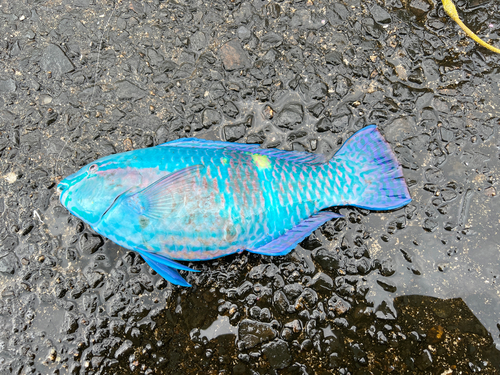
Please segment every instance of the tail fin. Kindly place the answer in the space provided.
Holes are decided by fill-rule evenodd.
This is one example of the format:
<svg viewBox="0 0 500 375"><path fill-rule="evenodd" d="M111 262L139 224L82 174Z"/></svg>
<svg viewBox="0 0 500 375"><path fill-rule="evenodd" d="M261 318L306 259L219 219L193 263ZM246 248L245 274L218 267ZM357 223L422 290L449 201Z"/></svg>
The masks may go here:
<svg viewBox="0 0 500 375"><path fill-rule="evenodd" d="M372 210L389 210L401 207L409 203L411 199L403 174L402 169L390 147L374 124L360 130L350 137L336 153L333 160L343 163L347 173L346 180L351 182L344 191L347 195L345 201L349 205Z"/></svg>

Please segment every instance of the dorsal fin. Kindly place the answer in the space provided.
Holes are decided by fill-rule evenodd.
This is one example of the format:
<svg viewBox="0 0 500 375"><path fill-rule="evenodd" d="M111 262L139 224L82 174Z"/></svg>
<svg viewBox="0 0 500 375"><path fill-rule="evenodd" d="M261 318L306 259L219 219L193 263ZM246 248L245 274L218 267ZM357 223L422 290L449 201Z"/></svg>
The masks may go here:
<svg viewBox="0 0 500 375"><path fill-rule="evenodd" d="M263 149L257 144L247 144L228 142L207 140L194 138L183 138L158 145L162 147L179 147L194 148L217 149L224 149L242 152L248 152L256 154L265 155L269 157L310 165L322 164L326 162L324 155L306 152L292 151L284 151L277 149Z"/></svg>

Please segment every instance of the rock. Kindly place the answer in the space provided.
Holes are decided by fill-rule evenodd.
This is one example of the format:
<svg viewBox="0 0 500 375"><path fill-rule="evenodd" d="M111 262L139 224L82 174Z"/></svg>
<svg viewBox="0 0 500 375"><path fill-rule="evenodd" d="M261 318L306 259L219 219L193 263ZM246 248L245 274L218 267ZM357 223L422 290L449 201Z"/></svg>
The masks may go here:
<svg viewBox="0 0 500 375"><path fill-rule="evenodd" d="M60 333L63 334L70 334L75 332L78 328L78 323L75 314L66 311L64 319L60 328Z"/></svg>
<svg viewBox="0 0 500 375"><path fill-rule="evenodd" d="M325 55L325 60L327 64L335 65L339 65L342 64L343 58L341 53L337 51L333 51Z"/></svg>
<svg viewBox="0 0 500 375"><path fill-rule="evenodd" d="M18 244L18 238L12 235L8 235L1 241L0 246L0 253L13 251L17 246Z"/></svg>
<svg viewBox="0 0 500 375"><path fill-rule="evenodd" d="M324 105L321 103L317 103L311 107L308 108L309 112L315 117L317 118L320 116L324 109Z"/></svg>
<svg viewBox="0 0 500 375"><path fill-rule="evenodd" d="M410 9L411 11L416 17L421 18L425 16L431 8L431 5L424 0L412 0L410 3Z"/></svg>
<svg viewBox="0 0 500 375"><path fill-rule="evenodd" d="M322 291L329 291L333 290L333 281L331 277L326 274L322 272L319 272L312 278L310 286L315 290Z"/></svg>
<svg viewBox="0 0 500 375"><path fill-rule="evenodd" d="M435 220L430 218L426 218L423 224L423 228L425 231L432 232L438 227L438 222Z"/></svg>
<svg viewBox="0 0 500 375"><path fill-rule="evenodd" d="M280 35L273 32L268 32L260 38L260 42L265 44L269 47L274 47L278 46L282 43L283 39L284 38Z"/></svg>
<svg viewBox="0 0 500 375"><path fill-rule="evenodd" d="M251 35L252 35L250 30L249 30L244 26L240 26L237 31L238 37L243 41L250 39Z"/></svg>
<svg viewBox="0 0 500 375"><path fill-rule="evenodd" d="M431 366L433 362L433 360L429 350L425 349L424 349L421 355L416 358L415 363L417 367L421 370L424 370Z"/></svg>
<svg viewBox="0 0 500 375"><path fill-rule="evenodd" d="M225 114L229 117L234 118L239 114L239 111L235 104L231 102L227 102L223 107L222 109L224 113Z"/></svg>
<svg viewBox="0 0 500 375"><path fill-rule="evenodd" d="M301 104L296 103L292 103L284 106L284 107L277 117L276 122L277 125L283 128L292 129L296 125L302 123L304 114L303 108Z"/></svg>
<svg viewBox="0 0 500 375"><path fill-rule="evenodd" d="M328 89L327 85L323 82L320 82L315 84L311 87L310 92L311 98L317 100L321 100L325 98L328 94Z"/></svg>
<svg viewBox="0 0 500 375"><path fill-rule="evenodd" d="M371 13L373 18L377 23L382 24L389 24L391 21L391 17L389 13L384 9L378 5L374 5L371 9Z"/></svg>
<svg viewBox="0 0 500 375"><path fill-rule="evenodd" d="M10 252L4 252L0 254L0 273L10 274L14 274L17 267L18 260L14 253Z"/></svg>
<svg viewBox="0 0 500 375"><path fill-rule="evenodd" d="M266 342L275 338L278 333L272 328L271 324L259 322L252 320L248 319L244 319L239 323L238 328L238 347L241 349L249 349L263 342Z"/></svg>
<svg viewBox="0 0 500 375"><path fill-rule="evenodd" d="M342 315L344 314L351 309L351 304L340 297L335 295L329 299L328 302L328 306L329 310L335 314L334 316Z"/></svg>
<svg viewBox="0 0 500 375"><path fill-rule="evenodd" d="M273 300L273 305L277 310L280 314L284 315L288 313L290 310L290 304L287 298L283 292L281 291L277 291L274 293Z"/></svg>
<svg viewBox="0 0 500 375"><path fill-rule="evenodd" d="M280 339L276 339L276 340L264 345L262 350L264 354L269 362L270 366L275 369L282 369L289 366L291 361L291 357L287 342Z"/></svg>
<svg viewBox="0 0 500 375"><path fill-rule="evenodd" d="M0 80L0 93L8 93L15 92L16 90L16 84L14 80L12 79L7 79L5 80Z"/></svg>
<svg viewBox="0 0 500 375"><path fill-rule="evenodd" d="M207 47L207 42L206 37L204 33L200 31L196 31L190 39L191 46L193 50L197 52Z"/></svg>
<svg viewBox="0 0 500 375"><path fill-rule="evenodd" d="M208 128L214 125L216 125L220 122L221 118L220 114L216 110L212 109L206 109L203 113L202 119L202 123L204 127Z"/></svg>
<svg viewBox="0 0 500 375"><path fill-rule="evenodd" d="M397 286L391 282L387 280L382 280L378 279L377 282L384 290L385 291L391 293L395 293L397 290Z"/></svg>
<svg viewBox="0 0 500 375"><path fill-rule="evenodd" d="M130 82L126 80L116 82L116 94L119 100L137 100L142 98L146 96L146 92Z"/></svg>
<svg viewBox="0 0 500 375"><path fill-rule="evenodd" d="M231 40L220 48L219 54L225 69L228 71L247 68L251 66L250 60L245 50L241 46L240 42L237 40Z"/></svg>
<svg viewBox="0 0 500 375"><path fill-rule="evenodd" d="M246 127L243 123L238 125L229 125L224 127L224 132L226 140L230 142L234 142L240 139L245 135L246 131Z"/></svg>
<svg viewBox="0 0 500 375"><path fill-rule="evenodd" d="M84 253L89 254L93 254L103 243L102 237L94 235L90 235L86 233L85 233L81 235L79 242L80 250Z"/></svg>
<svg viewBox="0 0 500 375"><path fill-rule="evenodd" d="M425 170L424 174L426 181L433 184L437 184L443 180L443 173L441 169L434 167L430 167Z"/></svg>
<svg viewBox="0 0 500 375"><path fill-rule="evenodd" d="M40 65L44 71L49 72L57 76L70 72L74 70L74 66L65 54L60 47L54 44L49 44L43 52L42 57L40 61Z"/></svg>
<svg viewBox="0 0 500 375"><path fill-rule="evenodd" d="M398 118L393 121L388 125L384 126L383 130L385 138L388 142L399 142L407 138L412 134L415 134L415 130L416 126L415 121L412 117L405 116L405 117Z"/></svg>
<svg viewBox="0 0 500 375"><path fill-rule="evenodd" d="M129 340L125 340L120 347L116 350L115 355L114 355L116 359L123 357L128 354L132 352L133 352L133 345L132 341Z"/></svg>

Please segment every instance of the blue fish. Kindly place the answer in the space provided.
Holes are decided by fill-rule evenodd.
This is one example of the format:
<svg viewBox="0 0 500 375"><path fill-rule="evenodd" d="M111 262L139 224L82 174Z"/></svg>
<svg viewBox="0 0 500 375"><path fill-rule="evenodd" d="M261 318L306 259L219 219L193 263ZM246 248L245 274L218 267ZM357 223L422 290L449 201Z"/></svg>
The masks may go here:
<svg viewBox="0 0 500 375"><path fill-rule="evenodd" d="M352 206L373 210L389 210L399 208L409 203L411 199L401 168L389 146L375 126L371 125L360 130L347 140L329 161L321 155L303 152L262 149L257 145L202 140L193 138L181 139L152 147L103 157L64 179L58 185L61 203L74 215L86 222L97 232L123 247L138 252L153 269L172 284L190 286L176 270L195 271L175 261L199 261L217 258L245 250L253 253L278 256L288 254L301 241L326 222L341 216L323 209L334 206Z"/></svg>

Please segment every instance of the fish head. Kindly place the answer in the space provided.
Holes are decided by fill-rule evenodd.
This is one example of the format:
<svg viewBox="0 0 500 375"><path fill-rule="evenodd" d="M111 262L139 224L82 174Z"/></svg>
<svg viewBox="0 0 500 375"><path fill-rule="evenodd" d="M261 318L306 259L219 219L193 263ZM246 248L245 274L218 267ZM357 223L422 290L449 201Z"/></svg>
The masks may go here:
<svg viewBox="0 0 500 375"><path fill-rule="evenodd" d="M129 162L118 155L110 155L110 156L99 159L85 166L75 173L65 178L58 184L57 189L60 193L60 202L64 206L74 215L78 217L92 226L98 223L103 215L114 202L118 196L141 185L142 176L136 168L131 167Z"/></svg>

